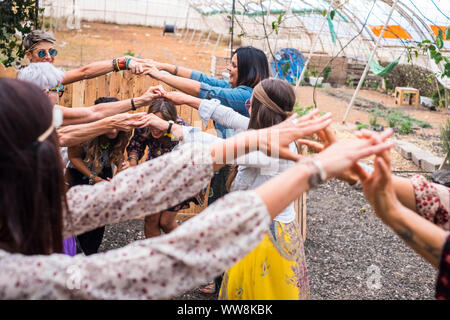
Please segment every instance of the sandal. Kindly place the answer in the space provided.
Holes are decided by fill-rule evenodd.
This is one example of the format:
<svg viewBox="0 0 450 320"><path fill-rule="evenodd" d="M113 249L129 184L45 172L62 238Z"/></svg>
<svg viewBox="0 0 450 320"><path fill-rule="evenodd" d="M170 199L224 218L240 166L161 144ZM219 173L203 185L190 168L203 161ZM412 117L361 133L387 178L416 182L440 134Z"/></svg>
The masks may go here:
<svg viewBox="0 0 450 320"><path fill-rule="evenodd" d="M203 293L208 294L215 294L216 292L216 288L214 283L210 283L212 284L205 285L204 287L198 289Z"/></svg>

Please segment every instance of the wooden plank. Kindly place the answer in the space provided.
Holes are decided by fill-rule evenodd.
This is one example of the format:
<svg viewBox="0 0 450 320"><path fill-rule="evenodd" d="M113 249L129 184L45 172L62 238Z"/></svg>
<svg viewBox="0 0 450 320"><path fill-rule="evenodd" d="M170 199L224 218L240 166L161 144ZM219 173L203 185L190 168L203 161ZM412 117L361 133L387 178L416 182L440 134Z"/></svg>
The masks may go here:
<svg viewBox="0 0 450 320"><path fill-rule="evenodd" d="M192 126L193 126L192 119L192 109L190 106L184 105L180 105L182 106L177 106L180 108L179 115L185 122Z"/></svg>
<svg viewBox="0 0 450 320"><path fill-rule="evenodd" d="M109 85L107 85L107 80L109 76L108 75L104 75L96 78L97 94L96 98L104 97L108 97L109 95Z"/></svg>
<svg viewBox="0 0 450 320"><path fill-rule="evenodd" d="M145 77L147 76L135 76L134 89L133 94L134 92L134 97L138 97L144 94L147 89L145 86Z"/></svg>
<svg viewBox="0 0 450 320"><path fill-rule="evenodd" d="M73 107L84 107L84 102L85 84L85 80L73 83L72 106Z"/></svg>
<svg viewBox="0 0 450 320"><path fill-rule="evenodd" d="M65 107L72 107L73 88L73 84L69 84L69 85L64 86L64 93L62 97L60 98L59 103L61 105Z"/></svg>
<svg viewBox="0 0 450 320"><path fill-rule="evenodd" d="M97 91L97 79L93 79L85 80L86 88L85 86L84 105L86 107L94 105L94 103L98 96Z"/></svg>
<svg viewBox="0 0 450 320"><path fill-rule="evenodd" d="M110 92L110 96L112 97L116 97L117 99L121 100L121 91L120 93L121 87L122 77L120 73L119 72L115 72L111 74L110 79L110 86L109 84Z"/></svg>

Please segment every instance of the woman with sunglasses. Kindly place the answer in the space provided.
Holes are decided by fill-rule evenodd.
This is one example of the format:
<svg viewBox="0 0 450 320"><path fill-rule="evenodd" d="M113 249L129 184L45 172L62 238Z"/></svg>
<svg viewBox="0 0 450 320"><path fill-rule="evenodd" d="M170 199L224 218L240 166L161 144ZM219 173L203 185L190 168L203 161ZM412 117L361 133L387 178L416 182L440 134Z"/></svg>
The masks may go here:
<svg viewBox="0 0 450 320"><path fill-rule="evenodd" d="M64 77L61 83L65 85L86 79L94 78L114 71L116 72L122 70L130 70L135 74L141 74L144 72L144 68L142 64L131 59L131 57L121 57L115 59L96 62L90 64L86 66L65 72ZM34 30L24 38L24 45L27 57L31 63L42 62L48 62L53 64L58 53L58 51L55 47L55 40L52 35L47 32L40 30Z"/></svg>
<svg viewBox="0 0 450 320"><path fill-rule="evenodd" d="M69 108L58 105L59 99L64 92L60 84L64 76L64 72L48 62L33 63L21 70L18 75L18 79L33 83L41 88L48 96L53 106L61 111L63 116L62 123L63 128L58 129L60 145L65 146L71 146L79 144L114 129L121 131L132 130L133 128L146 126L146 113L140 113L129 114L125 112L150 104L154 99L162 94L164 90L159 86L149 88L142 96L115 102L105 103L83 108Z"/></svg>

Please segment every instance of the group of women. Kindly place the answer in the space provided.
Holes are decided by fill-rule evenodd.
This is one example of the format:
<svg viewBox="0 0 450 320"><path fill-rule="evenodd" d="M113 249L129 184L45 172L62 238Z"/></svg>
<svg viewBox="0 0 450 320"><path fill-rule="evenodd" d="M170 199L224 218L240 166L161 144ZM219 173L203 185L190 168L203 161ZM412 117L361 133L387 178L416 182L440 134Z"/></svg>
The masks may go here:
<svg viewBox="0 0 450 320"><path fill-rule="evenodd" d="M308 299L309 285L303 245L296 221L293 201L306 191L335 177L353 184L359 181L376 214L414 249L440 270L437 282L436 298L450 298L450 242L448 217L450 193L449 188L429 183L419 176L411 180L392 176L390 172L390 130L380 133L360 132L354 140L337 141L330 126L331 114L319 116L317 109L302 117L292 113L296 98L294 90L287 82L269 77L267 59L262 51L251 46L237 49L229 66L230 80L226 82L187 68L146 59L123 57L122 68L128 69L132 65L136 74L146 74L179 90L168 92L161 87L151 87L139 102L150 105L148 112L119 129L97 124L104 131L88 139L79 134L69 149L69 175L73 178L68 189L64 181L64 167L59 150L58 135L82 131L83 127L101 120L84 113L71 129L55 129L55 110L61 110L49 97L68 77L52 77L56 69L47 65L54 61L30 61L46 72L30 76L25 69L20 80L0 79L0 155L0 201L5 209L0 216L0 297L5 298L162 299L169 298L205 283L223 274L219 298L224 299ZM105 225L146 216L146 239L101 254L97 253ZM175 104L185 104L197 109L202 121L214 120L217 136L187 125L176 114ZM175 222L175 213L192 201L200 201L209 182L211 187L209 206L200 214L179 226ZM120 58L109 63L95 63L84 68L84 78L121 69ZM72 257L63 254L63 239L77 236L85 254ZM33 50L43 51L47 60L51 55L52 39L41 35L29 52L30 57L37 56ZM106 102L102 108L113 107L105 117L133 109L135 100L123 102ZM298 144L306 144L318 151L314 156L302 157L297 152ZM374 169L368 172L357 162L361 159L375 154ZM76 290L67 284L73 277L71 269L79 275ZM321 143L305 139L316 133ZM130 132L130 127L136 128L129 144ZM127 145L128 159L122 158ZM160 236L160 227L168 234Z"/></svg>

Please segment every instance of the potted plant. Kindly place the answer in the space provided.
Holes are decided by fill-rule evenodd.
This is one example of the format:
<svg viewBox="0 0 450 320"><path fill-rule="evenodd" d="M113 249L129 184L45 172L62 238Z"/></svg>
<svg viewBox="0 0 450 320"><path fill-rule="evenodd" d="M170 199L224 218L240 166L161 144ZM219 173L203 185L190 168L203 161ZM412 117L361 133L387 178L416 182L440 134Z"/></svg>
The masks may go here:
<svg viewBox="0 0 450 320"><path fill-rule="evenodd" d="M316 68L314 66L313 69L311 71L311 76L309 77L309 81L310 85L315 86L317 85L321 85L323 80L323 77L316 77L318 76L318 72Z"/></svg>

